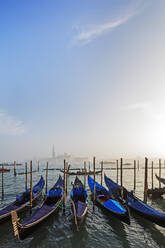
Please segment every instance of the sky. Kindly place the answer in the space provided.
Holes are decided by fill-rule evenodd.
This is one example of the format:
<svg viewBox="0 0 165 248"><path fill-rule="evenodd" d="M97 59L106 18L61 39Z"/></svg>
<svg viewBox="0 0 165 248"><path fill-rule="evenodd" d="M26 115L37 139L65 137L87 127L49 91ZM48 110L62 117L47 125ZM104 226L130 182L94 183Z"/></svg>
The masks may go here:
<svg viewBox="0 0 165 248"><path fill-rule="evenodd" d="M34 157L51 157L53 143L55 147L56 155L65 152L76 156L117 157L135 157L139 156L158 157L165 157L165 37L165 0L159 0L100 0L59 0L35 0L15 0L0 1L0 161L30 159Z"/></svg>

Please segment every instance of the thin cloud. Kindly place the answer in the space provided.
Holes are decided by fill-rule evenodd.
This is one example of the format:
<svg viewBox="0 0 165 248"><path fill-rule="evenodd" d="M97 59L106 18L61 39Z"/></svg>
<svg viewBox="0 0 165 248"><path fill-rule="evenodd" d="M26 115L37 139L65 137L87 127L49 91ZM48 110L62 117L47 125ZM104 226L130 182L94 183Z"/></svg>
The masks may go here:
<svg viewBox="0 0 165 248"><path fill-rule="evenodd" d="M18 120L14 117L9 115L5 112L1 110L0 111L0 134L13 135L20 135L24 133L25 131L24 125L23 122L22 122Z"/></svg>
<svg viewBox="0 0 165 248"><path fill-rule="evenodd" d="M158 121L160 121L165 120L165 115L164 113L159 111L157 107L156 109L152 104L153 103L147 102L143 102L139 103L135 103L128 105L123 108L123 110L128 111L128 110L133 111L140 111L144 113L145 115L150 116L153 120Z"/></svg>
<svg viewBox="0 0 165 248"><path fill-rule="evenodd" d="M104 23L89 29L88 27L86 30L80 32L74 39L75 42L80 42L84 44L86 44L90 42L98 37L102 35L106 32L109 32L113 30L119 26L127 22L134 14L130 14L124 17L119 17L115 20L112 20L106 23Z"/></svg>
<svg viewBox="0 0 165 248"><path fill-rule="evenodd" d="M123 108L126 110L149 110L151 107L151 103L135 103L128 105L125 107Z"/></svg>

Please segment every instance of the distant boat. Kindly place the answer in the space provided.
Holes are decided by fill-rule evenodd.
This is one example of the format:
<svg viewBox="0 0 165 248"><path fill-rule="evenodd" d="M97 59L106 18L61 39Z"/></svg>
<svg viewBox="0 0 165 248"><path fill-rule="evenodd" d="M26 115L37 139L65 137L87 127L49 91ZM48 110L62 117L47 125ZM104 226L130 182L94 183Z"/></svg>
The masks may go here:
<svg viewBox="0 0 165 248"><path fill-rule="evenodd" d="M164 178L160 178L159 175L158 177L156 173L155 176L159 182L163 183L164 185L165 183L165 179Z"/></svg>
<svg viewBox="0 0 165 248"><path fill-rule="evenodd" d="M30 189L27 189L25 192L16 196L16 200L4 208L0 210L0 221L5 220L11 216L11 211L13 211L13 210L17 212L21 211L27 207L29 205L30 201ZM45 181L41 175L41 177L39 181L33 188L33 196L32 201L34 201L38 199L41 196L43 187L44 187Z"/></svg>
<svg viewBox="0 0 165 248"><path fill-rule="evenodd" d="M86 215L88 208L86 201L87 201L87 191L84 186L82 182L80 181L78 177L76 177L74 182L73 187L70 194L72 205L71 203L71 208L73 215L76 220L80 220L81 219Z"/></svg>
<svg viewBox="0 0 165 248"><path fill-rule="evenodd" d="M124 188L125 193L126 193L127 197L126 201L131 210L132 210L143 217L155 223L160 226L165 227L165 214L158 211L151 207L147 204L142 201L138 198L133 195L133 193L128 191ZM120 193L121 191L121 187L111 179L109 178L105 175L105 177L104 177L106 185L112 193L116 198L116 199L121 200L121 197Z"/></svg>
<svg viewBox="0 0 165 248"><path fill-rule="evenodd" d="M95 183L95 195L96 201L99 205L105 209L111 214L128 224L130 224L130 218L129 214L128 209L123 206L122 205L119 201L112 199L112 197L108 191L107 192L106 188L96 182ZM89 175L88 178L88 184L91 191L93 194L94 188L94 181Z"/></svg>
<svg viewBox="0 0 165 248"><path fill-rule="evenodd" d="M67 171L66 170L66 174L69 175L94 175L94 172L92 171L80 170L75 172ZM95 171L95 174L100 174L101 172L101 170L97 171ZM64 171L65 170L61 169L61 172L64 173Z"/></svg>
<svg viewBox="0 0 165 248"><path fill-rule="evenodd" d="M36 229L38 225L43 221L56 212L60 204L62 203L63 199L63 192L64 182L61 176L60 175L57 181L54 186L50 189L46 195L45 199L41 207L36 209L35 212L21 223L18 221L16 221L19 235L21 239L25 238L27 235L28 234L34 230L35 227Z"/></svg>

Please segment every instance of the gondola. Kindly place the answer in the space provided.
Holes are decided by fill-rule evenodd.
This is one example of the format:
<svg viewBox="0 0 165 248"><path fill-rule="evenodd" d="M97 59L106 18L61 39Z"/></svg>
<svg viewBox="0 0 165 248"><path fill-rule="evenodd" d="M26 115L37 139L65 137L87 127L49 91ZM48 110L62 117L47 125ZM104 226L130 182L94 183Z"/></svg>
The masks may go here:
<svg viewBox="0 0 165 248"><path fill-rule="evenodd" d="M128 209L123 206L119 203L119 201L114 200L110 194L109 191L106 190L106 188L96 182L95 183L95 198L96 202L110 213L117 217L121 220L128 224L130 224L130 220L129 213ZM88 178L88 184L91 191L93 194L94 188L94 181L89 175Z"/></svg>
<svg viewBox="0 0 165 248"><path fill-rule="evenodd" d="M165 179L164 178L160 178L159 175L158 177L156 173L155 176L159 182L163 183L165 186Z"/></svg>
<svg viewBox="0 0 165 248"><path fill-rule="evenodd" d="M88 208L86 201L87 203L87 191L82 183L76 175L76 177L73 186L73 187L70 194L71 200L71 210L73 214L74 218L77 218L75 219L80 220L86 215Z"/></svg>
<svg viewBox="0 0 165 248"><path fill-rule="evenodd" d="M151 207L147 204L142 201L138 198L133 195L133 191L130 192L128 191L124 188L124 190L126 197L125 199L127 203L131 210L132 210L143 217L160 226L165 227L165 214L158 211ZM114 196L118 199L120 200L121 198L120 191L121 193L121 187L116 183L105 175L104 176L104 177L106 185Z"/></svg>
<svg viewBox="0 0 165 248"><path fill-rule="evenodd" d="M61 176L60 175L57 181L53 187L49 190L45 197L45 199L43 203L40 208L37 208L31 216L30 216L21 223L17 220L16 222L18 230L19 236L22 240L23 239L36 228L36 226L46 219L51 215L56 212L60 204L62 203L63 199L63 192L64 182Z"/></svg>
<svg viewBox="0 0 165 248"><path fill-rule="evenodd" d="M24 210L29 204L30 202L30 189L27 189L25 192L16 196L16 200L4 208L0 210L0 222L1 222L9 218L10 218L11 214L11 210L12 212L13 210L17 212ZM43 187L44 187L45 181L41 175L41 177L39 181L33 188L33 196L32 200L33 202L39 198L41 196Z"/></svg>

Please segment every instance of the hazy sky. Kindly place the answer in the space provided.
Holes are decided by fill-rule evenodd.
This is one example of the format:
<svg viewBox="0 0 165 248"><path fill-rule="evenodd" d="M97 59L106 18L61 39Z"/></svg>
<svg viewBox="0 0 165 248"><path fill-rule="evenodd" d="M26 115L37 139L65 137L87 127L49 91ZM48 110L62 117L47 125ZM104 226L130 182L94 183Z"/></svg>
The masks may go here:
<svg viewBox="0 0 165 248"><path fill-rule="evenodd" d="M112 157L161 156L165 156L165 6L165 0L78 0L28 0L0 1L0 160L33 158L35 156L43 157L50 156L53 143L57 154L64 152L85 156L91 155Z"/></svg>

